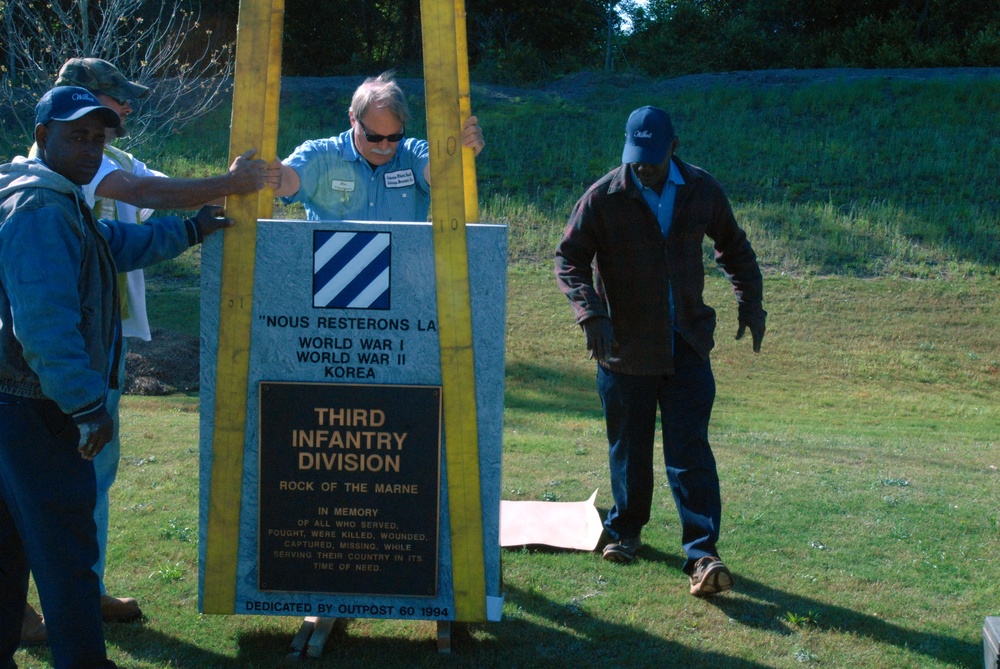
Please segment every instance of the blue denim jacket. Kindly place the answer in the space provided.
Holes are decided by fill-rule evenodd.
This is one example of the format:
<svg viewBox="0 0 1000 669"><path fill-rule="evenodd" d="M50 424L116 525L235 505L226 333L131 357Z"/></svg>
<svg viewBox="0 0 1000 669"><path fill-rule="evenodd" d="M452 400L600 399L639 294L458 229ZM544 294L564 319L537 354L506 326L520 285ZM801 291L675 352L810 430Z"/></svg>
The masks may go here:
<svg viewBox="0 0 1000 669"><path fill-rule="evenodd" d="M143 227L95 219L86 204L80 188L35 159L15 158L13 163L0 166L0 392L35 399L46 397L54 401L64 413L72 415L92 410L104 402L108 386L115 381L120 345L120 325L116 272L140 268L178 255L199 240L194 222L172 217L153 219Z"/></svg>

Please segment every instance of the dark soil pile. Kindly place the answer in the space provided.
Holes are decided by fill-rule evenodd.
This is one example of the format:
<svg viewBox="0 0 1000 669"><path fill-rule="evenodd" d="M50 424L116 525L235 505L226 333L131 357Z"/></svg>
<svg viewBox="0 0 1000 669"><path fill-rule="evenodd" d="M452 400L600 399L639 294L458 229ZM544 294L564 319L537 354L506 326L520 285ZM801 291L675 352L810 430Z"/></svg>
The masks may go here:
<svg viewBox="0 0 1000 669"><path fill-rule="evenodd" d="M129 338L126 359L126 380L124 393L135 395L165 395L178 392L199 390L199 365L200 343L198 337L154 328L152 332L152 341L148 342L133 338Z"/></svg>

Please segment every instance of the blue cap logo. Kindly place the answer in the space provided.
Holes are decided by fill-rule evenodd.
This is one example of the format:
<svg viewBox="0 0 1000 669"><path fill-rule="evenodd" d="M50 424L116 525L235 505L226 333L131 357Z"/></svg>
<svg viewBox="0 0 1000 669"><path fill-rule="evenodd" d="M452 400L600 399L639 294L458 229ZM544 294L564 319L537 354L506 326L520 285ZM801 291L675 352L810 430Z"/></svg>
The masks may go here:
<svg viewBox="0 0 1000 669"><path fill-rule="evenodd" d="M622 157L622 163L638 163L659 164L663 162L674 139L675 135L670 118L665 111L656 107L647 106L634 110L630 115L626 125L625 142Z"/></svg>
<svg viewBox="0 0 1000 669"><path fill-rule="evenodd" d="M52 121L70 121L78 119L92 112L98 112L106 127L111 128L117 128L120 124L119 115L111 108L101 105L94 95L84 88L69 86L60 86L46 92L36 105L35 125L45 125Z"/></svg>

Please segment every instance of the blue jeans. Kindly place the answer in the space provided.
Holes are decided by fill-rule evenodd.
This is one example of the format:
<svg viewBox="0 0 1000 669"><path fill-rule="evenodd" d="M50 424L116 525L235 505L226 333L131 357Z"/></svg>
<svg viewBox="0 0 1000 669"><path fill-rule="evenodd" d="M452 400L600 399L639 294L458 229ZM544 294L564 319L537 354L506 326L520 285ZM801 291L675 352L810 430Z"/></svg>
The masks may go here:
<svg viewBox="0 0 1000 669"><path fill-rule="evenodd" d="M121 354L118 377L119 389L109 389L105 406L113 421L113 437L93 460L95 470L97 494L94 516L97 528L98 558L93 568L98 577L101 595L107 594L104 581L109 523L109 510L110 502L109 491L116 479L119 466L121 449L120 434L120 419L119 404L125 381L126 337L122 337Z"/></svg>
<svg viewBox="0 0 1000 669"><path fill-rule="evenodd" d="M34 576L49 633L49 644L56 669L89 669L116 667L106 656L98 579L92 568L97 558L96 529L93 518L96 491L93 463L82 458L77 449L79 433L72 421L49 400L30 400L0 394L0 667L14 667L13 654L19 642L27 589L29 563Z"/></svg>
<svg viewBox="0 0 1000 669"><path fill-rule="evenodd" d="M604 523L610 535L617 540L637 537L649 520L654 485L653 462L657 407L660 411L666 474L680 518L683 549L687 559L682 569L689 574L696 560L707 555L716 555L721 513L721 498L716 463L708 439L708 427L715 396L715 382L709 361L701 358L681 337L676 336L674 357L675 373L669 376L642 376L613 373L598 364L597 385L604 409L609 447L609 463L614 503Z"/></svg>

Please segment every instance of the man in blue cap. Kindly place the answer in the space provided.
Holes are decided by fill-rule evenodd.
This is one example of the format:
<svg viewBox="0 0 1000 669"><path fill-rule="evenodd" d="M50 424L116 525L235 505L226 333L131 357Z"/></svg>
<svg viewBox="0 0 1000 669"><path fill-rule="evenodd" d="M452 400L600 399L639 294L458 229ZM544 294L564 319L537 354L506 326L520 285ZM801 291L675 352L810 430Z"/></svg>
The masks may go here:
<svg viewBox="0 0 1000 669"><path fill-rule="evenodd" d="M735 579L718 555L721 497L716 464L708 439L708 426L715 395L715 382L708 356L714 344L715 311L703 302L704 275L702 243L706 235L713 243L717 262L733 286L738 306L738 340L750 329L754 352L759 352L765 329L766 313L762 307L762 276L753 249L736 220L721 185L709 174L675 156L678 140L667 112L648 106L634 110L628 119L621 165L591 186L575 206L555 255L558 285L570 301L592 359L597 358L597 385L605 413L613 502L604 524L611 539L602 552L606 561L632 563L641 544L641 529L649 522L653 488L653 456L657 408L660 412L667 479L680 517L682 541L691 594L702 598L732 589Z"/></svg>
<svg viewBox="0 0 1000 669"><path fill-rule="evenodd" d="M128 134L126 125L133 110L132 103L151 92L146 86L128 80L115 65L103 59L88 57L68 59L60 69L54 86L78 86L91 92L101 105L110 108L119 115L120 123L107 137L102 163L93 179L82 188L87 204L102 218L140 224L153 215L155 209L195 209L206 203L217 202L228 195L253 193L277 184L280 165L253 158L253 148L237 157L227 172L219 175L199 178L168 178L131 154L114 146L110 141ZM98 529L99 554L94 566L101 585L101 609L105 622L130 622L142 617L141 608L135 598L111 596L106 590L105 578L110 502L109 492L116 479L120 458L119 401L125 373L125 354L130 336L150 342L152 335L146 311L144 272L141 268L120 275L123 337L119 388L109 393L107 408L115 424L114 436L94 461L98 490L95 517ZM42 617L29 605L25 609L22 643L45 643L49 637Z"/></svg>
<svg viewBox="0 0 1000 669"><path fill-rule="evenodd" d="M191 220L174 217L151 219L143 226L95 219L80 188L92 180L101 163L107 130L119 127L119 115L84 88L68 86L51 89L36 105L34 137L38 155L0 166L0 669L15 669L14 654L20 641L30 565L49 629L53 665L58 669L115 667L106 655L98 578L92 567L98 556L97 530L93 515L97 496L93 460L112 437L113 423L107 407L108 393L117 387L122 332L117 274L177 256L219 228L232 225L232 220L218 217L222 207L205 206Z"/></svg>

